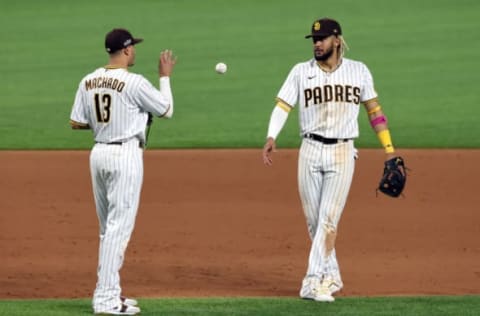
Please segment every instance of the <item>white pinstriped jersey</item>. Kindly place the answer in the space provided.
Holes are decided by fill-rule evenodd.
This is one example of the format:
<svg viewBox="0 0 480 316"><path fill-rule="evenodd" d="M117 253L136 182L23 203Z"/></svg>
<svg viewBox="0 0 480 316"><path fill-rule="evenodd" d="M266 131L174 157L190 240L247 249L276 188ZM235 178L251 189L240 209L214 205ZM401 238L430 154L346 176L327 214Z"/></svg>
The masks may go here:
<svg viewBox="0 0 480 316"><path fill-rule="evenodd" d="M276 97L291 107L299 106L300 134L313 133L329 138L355 138L359 136L358 124L359 104L377 97L371 73L364 63L344 58L338 68L331 72L326 72L318 66L314 58L306 62L299 63L293 67Z"/></svg>
<svg viewBox="0 0 480 316"><path fill-rule="evenodd" d="M82 79L77 91L71 115L71 120L80 123L89 125L93 131L95 141L100 143L123 142L136 137L141 141L145 142L145 130L149 111L157 116L163 116L172 104L173 100L170 89L168 76L160 79L161 86L168 85L167 89L158 90L146 79L142 75L131 73L123 68L106 68L102 67L89 74Z"/></svg>

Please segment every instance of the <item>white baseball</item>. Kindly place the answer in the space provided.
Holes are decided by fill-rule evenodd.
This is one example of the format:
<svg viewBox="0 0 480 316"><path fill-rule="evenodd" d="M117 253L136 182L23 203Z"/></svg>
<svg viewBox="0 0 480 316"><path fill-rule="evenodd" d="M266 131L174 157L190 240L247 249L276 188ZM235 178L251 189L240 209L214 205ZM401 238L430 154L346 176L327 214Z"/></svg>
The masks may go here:
<svg viewBox="0 0 480 316"><path fill-rule="evenodd" d="M217 63L215 67L215 71L220 74L224 74L227 70L227 65L225 63L219 62L221 63Z"/></svg>

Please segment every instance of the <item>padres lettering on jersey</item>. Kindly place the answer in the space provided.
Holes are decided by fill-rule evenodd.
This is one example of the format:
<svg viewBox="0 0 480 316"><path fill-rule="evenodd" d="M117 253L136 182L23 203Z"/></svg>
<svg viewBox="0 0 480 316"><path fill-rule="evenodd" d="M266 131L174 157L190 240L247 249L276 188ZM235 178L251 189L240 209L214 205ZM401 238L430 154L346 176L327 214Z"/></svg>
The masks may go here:
<svg viewBox="0 0 480 316"><path fill-rule="evenodd" d="M354 103L358 105L360 102L360 87L353 87L349 85L344 86L340 85L325 85L323 86L319 86L312 88L308 88L304 90L304 96L305 102L304 106L307 107L310 105L318 105L324 103L333 101L336 102L341 102Z"/></svg>
<svg viewBox="0 0 480 316"><path fill-rule="evenodd" d="M329 138L357 138L359 133L358 126L359 103L378 97L374 87L371 74L366 65L361 62L343 58L341 64L332 72L326 72L319 67L314 59L298 64L293 67L276 97L293 107L299 105L300 134L313 133Z"/></svg>

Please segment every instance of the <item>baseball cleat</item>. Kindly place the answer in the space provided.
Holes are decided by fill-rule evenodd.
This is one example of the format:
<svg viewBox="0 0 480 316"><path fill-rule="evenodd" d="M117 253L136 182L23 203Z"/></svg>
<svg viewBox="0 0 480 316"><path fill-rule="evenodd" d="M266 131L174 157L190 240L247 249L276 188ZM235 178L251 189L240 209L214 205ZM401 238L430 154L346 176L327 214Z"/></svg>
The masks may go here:
<svg viewBox="0 0 480 316"><path fill-rule="evenodd" d="M313 299L314 300L318 302L333 302L336 300L335 299L332 295L328 287L322 286L321 287L314 289L313 294L314 294Z"/></svg>
<svg viewBox="0 0 480 316"><path fill-rule="evenodd" d="M95 313L95 315L136 315L140 312L140 308L136 306L132 306L124 304L120 304L120 305L113 308L112 309L101 312Z"/></svg>
<svg viewBox="0 0 480 316"><path fill-rule="evenodd" d="M126 305L132 306L136 306L138 305L138 301L134 299L125 297L123 296L120 297L122 303Z"/></svg>
<svg viewBox="0 0 480 316"><path fill-rule="evenodd" d="M330 280L325 280L321 283L318 278L305 278L302 283L302 287L300 291L300 297L304 299L309 299L314 300L320 302L332 302L336 300L331 294L339 289L338 285L334 282Z"/></svg>
<svg viewBox="0 0 480 316"><path fill-rule="evenodd" d="M331 295L341 290L343 286L343 284L340 280L340 282L337 282L332 279L325 279L321 282L330 290Z"/></svg>

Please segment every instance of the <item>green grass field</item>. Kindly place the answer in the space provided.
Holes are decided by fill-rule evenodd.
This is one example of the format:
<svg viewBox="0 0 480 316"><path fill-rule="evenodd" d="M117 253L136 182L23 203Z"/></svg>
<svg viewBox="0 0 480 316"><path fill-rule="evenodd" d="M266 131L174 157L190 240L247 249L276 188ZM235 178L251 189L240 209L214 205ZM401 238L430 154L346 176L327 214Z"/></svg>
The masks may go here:
<svg viewBox="0 0 480 316"><path fill-rule="evenodd" d="M252 315L265 316L288 316L292 315L299 316L319 315L326 316L413 316L424 315L447 316L477 316L480 309L480 298L473 296L463 297L396 297L356 298L340 298L333 304L316 302L290 298L223 298L201 299L172 298L158 299L143 299L139 302L142 307L141 315L196 316L248 316ZM38 315L61 316L76 316L91 315L90 300L40 300L0 301L0 315L14 315L31 316Z"/></svg>
<svg viewBox="0 0 480 316"><path fill-rule="evenodd" d="M262 146L275 96L292 65L311 58L311 43L304 39L314 19L323 16L334 17L341 22L350 49L346 57L364 61L373 73L380 100L387 115L396 147L480 148L480 98L477 89L480 66L477 56L480 46L480 2L476 0L427 0L421 1L341 0L326 2L310 0L246 0L238 1L216 0L144 0L134 1L120 0L84 1L62 0L38 1L34 0L14 1L0 0L0 37L3 43L0 50L0 149L87 149L93 144L90 132L71 131L68 122L75 91L82 76L108 61L103 49L104 33L115 27L125 27L146 41L137 47L137 64L131 71L143 74L153 83L157 82L156 68L159 51L172 48L179 60L172 81L175 103L175 114L172 120L156 120L150 134L150 148L233 148ZM478 315L480 311L480 296L452 297L339 298L334 304L317 304L292 298L141 299L143 315ZM0 300L0 315L91 315L89 299L76 300ZM297 111L293 111L278 141L279 147L295 147L299 144ZM360 116L361 138L356 142L359 147L380 147L363 112ZM227 62L230 70L224 75L217 75L212 68L219 61Z"/></svg>
<svg viewBox="0 0 480 316"><path fill-rule="evenodd" d="M143 74L153 82L157 82L156 65L160 49L172 48L179 59L172 81L176 110L173 120L157 120L151 131L150 147L170 148L199 147L262 147L275 97L289 70L295 63L309 59L312 55L311 42L304 39L314 19L321 16L335 17L341 22L346 39L351 49L347 57L364 61L372 71L381 102L388 116L396 147L479 147L480 118L479 95L476 91L480 67L477 57L480 46L479 21L480 2L473 0L428 0L420 1L342 0L326 3L310 0L285 1L263 0L228 1L224 0L102 1L2 1L0 13L0 35L4 43L0 51L1 67L0 88L0 149L40 149L89 148L92 143L90 132L69 131L68 120L75 92L81 77L107 62L107 56L103 49L104 34L115 26L128 27L135 36L143 37L146 41L137 48L137 65L131 70ZM294 147L299 144L297 111L293 111L278 141L280 147ZM363 110L360 116L361 136L357 143L359 147L380 147ZM217 75L213 69L218 60L226 62L230 68L226 75Z"/></svg>

